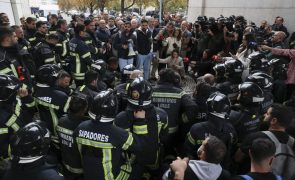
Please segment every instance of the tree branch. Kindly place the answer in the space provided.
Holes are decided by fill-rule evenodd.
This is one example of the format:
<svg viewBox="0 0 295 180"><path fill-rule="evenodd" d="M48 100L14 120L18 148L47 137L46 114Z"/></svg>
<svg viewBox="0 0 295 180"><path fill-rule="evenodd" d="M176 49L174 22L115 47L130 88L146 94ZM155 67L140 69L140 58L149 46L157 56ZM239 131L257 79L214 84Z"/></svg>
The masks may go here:
<svg viewBox="0 0 295 180"><path fill-rule="evenodd" d="M133 0L131 4L132 5L127 6L129 7L124 7L124 11L128 9L134 5L135 4L135 0Z"/></svg>

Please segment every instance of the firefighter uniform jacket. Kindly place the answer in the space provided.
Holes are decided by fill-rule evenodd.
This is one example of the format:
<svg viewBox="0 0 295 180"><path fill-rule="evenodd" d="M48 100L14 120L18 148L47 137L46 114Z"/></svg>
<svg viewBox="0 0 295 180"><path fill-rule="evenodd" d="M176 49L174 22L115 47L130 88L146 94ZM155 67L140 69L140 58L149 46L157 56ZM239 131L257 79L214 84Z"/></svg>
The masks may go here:
<svg viewBox="0 0 295 180"><path fill-rule="evenodd" d="M36 34L36 29L26 29L24 33L24 36L27 41L31 44L34 44L34 41L36 41L35 32Z"/></svg>
<svg viewBox="0 0 295 180"><path fill-rule="evenodd" d="M20 128L27 124L31 122L34 112L35 108L35 104L33 99L32 96L28 95L28 96L22 98L18 97L11 103L5 102L6 103L2 102L0 104L0 145L1 143L0 150L0 164L2 159L6 159L10 156L9 151L9 142L11 135L18 131Z"/></svg>
<svg viewBox="0 0 295 180"><path fill-rule="evenodd" d="M18 51L20 50L16 47L12 47L6 48L0 46L0 73L3 74L9 75L13 75L18 78L19 78L20 81L24 83L25 86L27 86L31 87L33 85L32 84L29 72L24 62L24 59L23 54L20 53L23 51Z"/></svg>
<svg viewBox="0 0 295 180"><path fill-rule="evenodd" d="M195 159L196 158L198 157L196 149L197 150L202 144L202 143L206 138L207 137L211 135L215 136L219 138L224 142L227 147L229 152L232 145L236 140L236 132L234 128L231 123L229 123L226 119L209 114L208 117L209 121L194 124L187 135L187 138L184 145L185 150L187 154L185 155L193 155Z"/></svg>
<svg viewBox="0 0 295 180"><path fill-rule="evenodd" d="M192 121L194 118L195 112L197 108L195 103L192 99L185 91L181 89L176 87L169 83L164 83L162 84L156 85L153 89L152 99L152 103L156 106L161 108L167 112L168 116L169 123L168 130L169 134L172 134L177 132L179 127L180 122L181 124L181 119L182 113L185 113L186 117L188 117L183 120L187 122L188 120Z"/></svg>
<svg viewBox="0 0 295 180"><path fill-rule="evenodd" d="M67 113L67 112L69 105L70 99L64 92L56 90L55 88L47 86L48 85L39 84L37 83L34 94L35 100L36 103L39 111L41 121L44 121L47 125L47 127L51 133L51 138L53 142L58 143L59 143L57 135L56 128L58 124L58 120L63 114Z"/></svg>
<svg viewBox="0 0 295 180"><path fill-rule="evenodd" d="M164 144L167 139L168 133L168 116L166 112L162 109L155 107L151 105L151 107L145 110L146 114L145 121L139 120L136 118L134 118L134 112L130 110L123 111L117 115L115 121L115 125L131 132L138 135L143 135L147 140L148 144L148 148L144 149L136 155L135 159L132 158L128 160L132 163L132 168L137 170L132 170L131 175L131 179L141 179L143 171L144 166L150 168L154 168L152 169L158 168L159 163L160 159L159 160L160 143L163 142Z"/></svg>
<svg viewBox="0 0 295 180"><path fill-rule="evenodd" d="M120 166L124 163L121 157L122 150L129 150L135 152L141 151L143 146L139 142L136 137L129 132L113 125L113 122L101 122L98 120L89 120L83 122L78 126L74 132L74 139L77 144L78 149L81 155L81 159L83 166L84 175L85 179L90 180L97 180L99 179L112 180L116 179L121 180L128 179L128 174L125 174L129 171L130 167L125 166L120 171Z"/></svg>
<svg viewBox="0 0 295 180"><path fill-rule="evenodd" d="M63 32L59 30L57 30L57 33L56 33L59 39L59 41L56 45L55 51L56 49L56 54L59 55L60 61L61 59L61 63L64 67L66 64L66 59L69 55L69 34L65 32Z"/></svg>
<svg viewBox="0 0 295 180"><path fill-rule="evenodd" d="M70 63L71 69L73 76L74 79L77 80L83 81L84 79L85 73L88 69L88 67L92 64L91 53L88 46L86 44L80 36L76 36L76 37L72 39L69 43L70 51Z"/></svg>
<svg viewBox="0 0 295 180"><path fill-rule="evenodd" d="M99 55L100 53L99 48L101 48L101 41L99 41L95 34L95 33L87 31L87 36L86 34L85 40L84 42L86 43L90 50L91 54L91 55L95 61L96 60L99 59Z"/></svg>
<svg viewBox="0 0 295 180"><path fill-rule="evenodd" d="M65 115L59 119L58 125L56 129L57 131L60 143L60 147L62 156L62 163L67 171L72 174L72 175L77 176L81 175L83 173L83 169L80 166L80 160L75 159L75 157L77 157L75 153L77 152L73 145L74 141L73 134L74 130L78 127L79 124L85 120L87 119L79 117L78 117L69 112L69 114ZM66 176L68 173L63 174Z"/></svg>
<svg viewBox="0 0 295 180"><path fill-rule="evenodd" d="M44 180L64 180L64 177L58 173L57 167L54 165L46 163L44 156L43 158L37 160L31 163L26 163L24 164L18 163L15 162L17 161L13 161L11 167L7 172L4 177L4 180L21 180L25 179Z"/></svg>
<svg viewBox="0 0 295 180"><path fill-rule="evenodd" d="M33 55L34 55L36 67L37 69L41 66L45 64L56 64L56 58L54 50L50 46L46 41L41 41L43 42L38 43L35 48Z"/></svg>
<svg viewBox="0 0 295 180"><path fill-rule="evenodd" d="M229 120L233 125L237 132L238 138L238 142L242 142L246 135L259 131L259 130L261 123L260 119L262 115L261 112L261 107L258 107L246 108L242 106L233 106L229 116Z"/></svg>
<svg viewBox="0 0 295 180"><path fill-rule="evenodd" d="M45 41L46 36L47 35L37 31L34 36L35 36L35 40L31 42L30 43L32 47L34 47L39 43L42 41Z"/></svg>
<svg viewBox="0 0 295 180"><path fill-rule="evenodd" d="M52 24L48 30L48 33L51 34L55 34L56 33L58 28L57 25L53 24Z"/></svg>

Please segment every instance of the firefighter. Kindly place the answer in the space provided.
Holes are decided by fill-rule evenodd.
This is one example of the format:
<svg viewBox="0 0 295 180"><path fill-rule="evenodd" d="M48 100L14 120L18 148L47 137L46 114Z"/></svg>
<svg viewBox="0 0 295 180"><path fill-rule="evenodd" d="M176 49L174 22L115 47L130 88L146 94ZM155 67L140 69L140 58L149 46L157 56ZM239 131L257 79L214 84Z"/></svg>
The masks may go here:
<svg viewBox="0 0 295 180"><path fill-rule="evenodd" d="M58 36L55 34L50 34L45 38L47 39L40 42L35 46L33 54L35 62L35 64L37 69L41 66L45 64L56 64L58 63L58 59L56 57L55 51L55 47L58 42Z"/></svg>
<svg viewBox="0 0 295 180"><path fill-rule="evenodd" d="M85 35L86 37L86 32L85 25L81 24L77 24L74 30L75 30L75 36L74 38L70 40L69 44L70 50L70 65L72 74L74 79L77 86L79 86L83 85L84 77L86 72L88 68L93 62L92 58L91 57L91 53L88 47L84 41Z"/></svg>
<svg viewBox="0 0 295 180"><path fill-rule="evenodd" d="M81 162L83 165L83 170L85 179L100 179L111 180L116 179L121 180L128 179L128 173L131 167L127 164L122 165L124 162L121 156L122 150L129 150L136 153L143 150L144 146L138 140L132 133L113 125L114 120L117 112L117 100L113 90L109 89L106 91L102 91L94 98L94 102L89 112L91 119L83 122L78 126L74 132L74 139L80 154L76 154L78 159L81 153ZM138 118L138 121L145 121L144 113L139 112L134 115Z"/></svg>
<svg viewBox="0 0 295 180"><path fill-rule="evenodd" d="M0 179L2 176L4 171L5 171L9 156L10 156L9 140L11 136L16 132L23 126L31 121L33 114L33 112L30 113L29 110L34 107L34 102L32 98L28 93L28 90L21 88L21 81L14 76L10 75L2 75L1 73L0 78L0 136L0 165L1 163L0 170ZM30 114L32 116L26 116Z"/></svg>
<svg viewBox="0 0 295 180"><path fill-rule="evenodd" d="M58 123L58 119L62 117L62 115L66 114L69 106L70 98L63 92L56 89L56 83L58 74L60 69L57 65L48 64L40 67L37 73L35 90L34 95L35 99L39 112L41 121L45 122L48 128L52 135L51 140L52 144L50 152L54 160L58 160L54 158L56 157L60 158L59 143L56 128Z"/></svg>
<svg viewBox="0 0 295 180"><path fill-rule="evenodd" d="M131 132L138 135L144 135L148 142L148 148L144 149L136 155L132 154L125 154L128 162L132 164L131 179L138 179L147 178L156 174L161 160L159 155L160 151L161 143L165 143L167 140L168 128L168 118L167 113L163 110L157 107L153 106L151 102L152 98L152 87L149 82L143 79L143 77L138 77L133 80L130 84L127 91L128 93L128 104L126 110L119 113L116 117L115 121L115 125ZM139 112L145 113L145 120L143 121L138 120L135 115Z"/></svg>
<svg viewBox="0 0 295 180"><path fill-rule="evenodd" d="M57 25L57 33L56 33L59 39L58 43L57 43L55 48L56 50L56 54L58 55L61 62L62 68L69 72L70 72L69 66L68 65L69 47L69 36L68 32L67 21L62 19L60 20L58 20Z"/></svg>
<svg viewBox="0 0 295 180"><path fill-rule="evenodd" d="M84 115L88 109L88 105L87 98L84 94L80 93L76 93L72 95L68 114L67 114L60 118L58 124L57 128L58 136L60 141L60 145L62 158L62 164L64 169L63 173L67 180L72 180L83 179L83 169L81 168L79 162L77 165L77 162L75 158L75 150L73 145L74 141L73 134L74 130L78 127L79 124L86 120L87 120Z"/></svg>
<svg viewBox="0 0 295 180"><path fill-rule="evenodd" d="M64 180L64 177L58 173L56 165L48 164L46 161L46 156L49 148L50 142L50 134L49 130L45 128L45 125L40 123L33 122L28 124L17 132L11 139L12 161L12 165L5 175L3 180L20 180L24 179L45 180L55 179L56 180Z"/></svg>
<svg viewBox="0 0 295 180"><path fill-rule="evenodd" d="M168 128L169 138L167 144L165 148L166 160L171 160L171 161L175 159L177 154L176 155L175 149L177 149L179 145L183 143L185 137L184 135L188 132L181 132L184 131L188 131L195 116L197 111L197 106L193 100L185 91L180 88L180 82L181 78L179 74L172 69L168 68L160 71L159 73L160 79L157 85L153 87L152 102L155 106L159 107L166 111L168 115Z"/></svg>

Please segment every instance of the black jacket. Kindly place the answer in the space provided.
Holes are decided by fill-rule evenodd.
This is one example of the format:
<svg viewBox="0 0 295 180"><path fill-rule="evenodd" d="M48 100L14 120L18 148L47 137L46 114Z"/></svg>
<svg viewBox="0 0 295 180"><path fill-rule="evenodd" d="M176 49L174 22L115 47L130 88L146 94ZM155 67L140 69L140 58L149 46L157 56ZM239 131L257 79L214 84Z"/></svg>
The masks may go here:
<svg viewBox="0 0 295 180"><path fill-rule="evenodd" d="M130 59L134 56L128 56L129 50L129 48L125 49L123 49L122 45L127 45L129 44L128 40L132 40L133 46L133 50L136 51L137 45L136 37L130 31L128 35L123 31L124 32L119 32L116 36L113 44L114 48L118 51L118 58L126 59Z"/></svg>
<svg viewBox="0 0 295 180"><path fill-rule="evenodd" d="M152 35L150 31L148 30L145 31L147 32L143 32L140 28L136 30L135 30L137 42L136 41L138 53L142 55L148 55L151 51Z"/></svg>
<svg viewBox="0 0 295 180"><path fill-rule="evenodd" d="M53 142L58 143L59 143L57 135L56 128L58 124L58 119L62 117L62 115L66 114L69 106L70 99L64 92L56 90L55 88L45 85L41 84L37 84L35 88L34 96L39 112L41 121L44 121L47 125L47 127L51 133L52 137L51 138Z"/></svg>
<svg viewBox="0 0 295 180"><path fill-rule="evenodd" d="M88 69L88 68L92 63L93 61L91 57L91 53L89 48L84 41L84 39L79 36L76 35L76 37L70 40L69 44L70 50L70 64L72 73L75 80L84 80L85 73Z"/></svg>

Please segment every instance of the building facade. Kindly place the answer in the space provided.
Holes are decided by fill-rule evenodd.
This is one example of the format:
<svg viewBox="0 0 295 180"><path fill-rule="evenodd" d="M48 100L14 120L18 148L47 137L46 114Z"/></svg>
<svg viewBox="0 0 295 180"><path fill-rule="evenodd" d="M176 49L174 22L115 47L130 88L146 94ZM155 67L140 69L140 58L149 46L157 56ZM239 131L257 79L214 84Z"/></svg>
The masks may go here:
<svg viewBox="0 0 295 180"><path fill-rule="evenodd" d="M280 16L284 17L285 21L285 25L290 33L295 32L295 24L293 20L295 19L295 0L189 0L188 11L188 21L195 22L196 18L200 15L205 15L208 17L218 17L221 15L227 16L234 15L243 15L246 19L256 23L258 26L262 20L267 20L269 24L273 24L276 16Z"/></svg>

